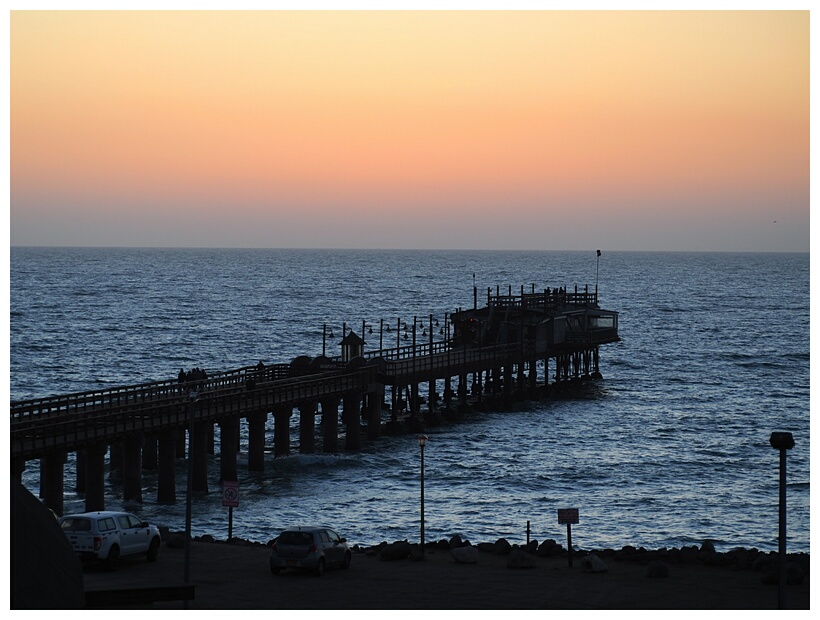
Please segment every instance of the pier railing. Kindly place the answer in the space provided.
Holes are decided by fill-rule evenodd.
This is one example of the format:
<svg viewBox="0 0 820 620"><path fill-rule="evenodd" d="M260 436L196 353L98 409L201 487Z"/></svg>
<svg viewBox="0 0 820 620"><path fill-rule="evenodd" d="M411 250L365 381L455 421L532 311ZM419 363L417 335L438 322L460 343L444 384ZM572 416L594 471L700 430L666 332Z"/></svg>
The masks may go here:
<svg viewBox="0 0 820 620"><path fill-rule="evenodd" d="M289 364L249 366L210 375L205 378L182 382L170 379L138 384L10 402L11 426L18 429L38 425L56 417L67 421L125 409L138 410L141 406L154 407L175 403L188 398L188 394L193 391L214 396L220 394L247 390L249 385L264 386L273 382L285 389L289 381L302 384L313 375L343 374L347 367L340 357L330 359L329 367L318 369L295 369ZM427 372L453 364L471 363L505 356L515 351L518 345L510 344L473 348L453 347L451 341L436 341L366 352L364 358L371 361L382 357L387 363L386 375L404 375L415 372Z"/></svg>
<svg viewBox="0 0 820 620"><path fill-rule="evenodd" d="M509 307L525 309L530 308L559 308L568 306L589 307L598 305L598 292L589 292L586 288L582 291L566 292L555 289L546 289L542 292L536 293L522 293L518 295L505 295L497 294L493 296L488 288L487 307L505 308Z"/></svg>
<svg viewBox="0 0 820 620"><path fill-rule="evenodd" d="M196 419L214 421L226 415L240 414L248 408L273 410L280 406L296 406L301 402L319 399L325 396L364 390L373 380L375 368L367 367L345 373L323 373L312 376L261 381L249 389L250 383L232 382L225 377L230 374L237 380L241 373L237 370L193 386L187 383L161 382L99 392L68 395L14 404L10 437L12 457L32 458L48 449L69 449L96 440L109 440L138 431L148 432L184 425L193 406ZM190 398L188 388L198 391L196 401ZM257 376L255 366L242 369Z"/></svg>
<svg viewBox="0 0 820 620"><path fill-rule="evenodd" d="M225 372L215 373L207 378L182 382L175 380L163 380L125 386L45 397L21 401L12 401L10 407L12 425L29 422L35 419L74 414L84 414L104 408L112 408L122 406L132 407L144 402L155 402L167 399L175 399L192 391L206 390L210 392L225 388L234 389L238 386L244 386L250 376L257 381L275 381L290 378L290 365L286 364L266 365L263 370L255 366L249 366Z"/></svg>

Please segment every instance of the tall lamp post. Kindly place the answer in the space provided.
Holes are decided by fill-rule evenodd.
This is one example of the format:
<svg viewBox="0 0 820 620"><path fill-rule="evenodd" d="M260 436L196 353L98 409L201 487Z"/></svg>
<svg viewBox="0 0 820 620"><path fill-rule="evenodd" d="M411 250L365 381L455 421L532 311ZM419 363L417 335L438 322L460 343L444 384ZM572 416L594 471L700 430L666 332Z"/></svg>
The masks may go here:
<svg viewBox="0 0 820 620"><path fill-rule="evenodd" d="M424 449L428 439L426 435L422 434L418 436L418 442L421 453L421 473L420 477L421 489L420 518L420 531L421 553L422 560L424 558L425 550L425 542L424 525L425 521L424 514Z"/></svg>
<svg viewBox="0 0 820 620"><path fill-rule="evenodd" d="M790 432L773 432L770 437L770 445L780 453L779 507L779 533L778 537L779 545L778 549L780 568L778 598L778 609L786 609L787 560L786 555L786 454L789 449L793 448L795 444L793 436Z"/></svg>
<svg viewBox="0 0 820 620"><path fill-rule="evenodd" d="M188 451L187 460L187 480L186 503L185 530L184 577L184 582L186 585L190 583L190 562L191 528L192 496L193 464L193 443L195 414L194 405L199 395L197 390L193 389L189 391ZM188 609L188 601L184 600L184 608Z"/></svg>

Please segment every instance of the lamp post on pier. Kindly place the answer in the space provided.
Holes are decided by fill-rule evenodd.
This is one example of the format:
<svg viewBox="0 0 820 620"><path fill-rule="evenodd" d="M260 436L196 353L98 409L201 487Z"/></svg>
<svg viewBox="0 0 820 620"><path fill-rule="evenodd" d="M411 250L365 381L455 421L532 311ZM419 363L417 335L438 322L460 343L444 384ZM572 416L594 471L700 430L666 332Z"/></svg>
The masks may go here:
<svg viewBox="0 0 820 620"><path fill-rule="evenodd" d="M421 557L423 560L425 552L425 539L424 526L425 522L424 513L424 449L428 439L426 435L422 434L417 437L421 455L420 484L421 484L420 521L420 531Z"/></svg>
<svg viewBox="0 0 820 620"><path fill-rule="evenodd" d="M322 353L323 358L326 354L326 350L327 338L334 338L332 326L329 331L329 334L326 322L323 325Z"/></svg>

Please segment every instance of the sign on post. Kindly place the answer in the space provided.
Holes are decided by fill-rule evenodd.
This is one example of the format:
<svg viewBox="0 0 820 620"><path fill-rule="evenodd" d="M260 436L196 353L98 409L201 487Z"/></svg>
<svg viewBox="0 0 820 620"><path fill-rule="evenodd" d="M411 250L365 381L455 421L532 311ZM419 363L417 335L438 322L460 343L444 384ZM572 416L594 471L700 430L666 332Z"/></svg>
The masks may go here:
<svg viewBox="0 0 820 620"><path fill-rule="evenodd" d="M567 509L558 509L558 524L575 524L579 523L579 508L569 508Z"/></svg>
<svg viewBox="0 0 820 620"><path fill-rule="evenodd" d="M233 508L239 506L239 485L238 481L223 481L223 506L229 507L228 539L229 541L233 538L232 534L233 518Z"/></svg>
<svg viewBox="0 0 820 620"><path fill-rule="evenodd" d="M558 524L566 524L567 528L568 567L573 567L572 558L571 524L575 524L579 523L579 508L568 508L566 509L558 509Z"/></svg>
<svg viewBox="0 0 820 620"><path fill-rule="evenodd" d="M239 487L238 481L223 481L223 506L232 507L238 507L239 505L238 493Z"/></svg>

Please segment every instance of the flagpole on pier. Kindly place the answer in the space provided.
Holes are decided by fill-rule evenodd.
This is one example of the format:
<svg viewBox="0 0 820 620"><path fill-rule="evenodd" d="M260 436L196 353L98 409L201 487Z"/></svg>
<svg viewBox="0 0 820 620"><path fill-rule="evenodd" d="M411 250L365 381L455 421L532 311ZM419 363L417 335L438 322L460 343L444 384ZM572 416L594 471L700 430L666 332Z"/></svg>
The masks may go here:
<svg viewBox="0 0 820 620"><path fill-rule="evenodd" d="M595 289L596 293L596 297L597 297L598 287L598 282L599 264L601 253L600 249L599 249L595 252L597 252L596 265L596 285Z"/></svg>

